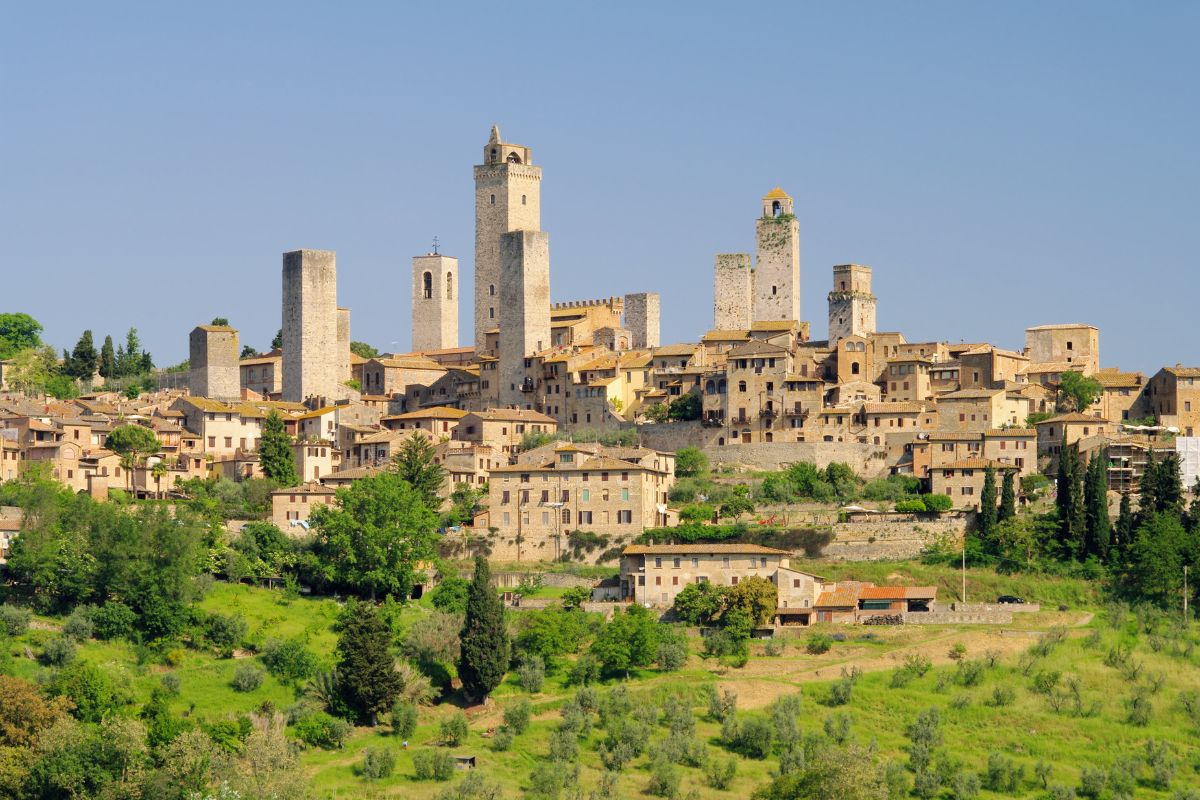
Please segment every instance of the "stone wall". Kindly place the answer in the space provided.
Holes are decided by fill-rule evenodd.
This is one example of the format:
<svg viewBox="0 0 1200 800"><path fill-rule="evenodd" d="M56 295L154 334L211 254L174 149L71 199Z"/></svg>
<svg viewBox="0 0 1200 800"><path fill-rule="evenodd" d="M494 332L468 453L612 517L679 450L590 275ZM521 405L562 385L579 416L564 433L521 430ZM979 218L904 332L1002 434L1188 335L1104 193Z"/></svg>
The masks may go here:
<svg viewBox="0 0 1200 800"><path fill-rule="evenodd" d="M459 280L458 259L438 254L427 254L412 258L412 351L424 351L458 347L458 300ZM430 297L426 297L425 277L428 273Z"/></svg>
<svg viewBox="0 0 1200 800"><path fill-rule="evenodd" d="M1019 604L977 603L967 603L953 602L948 604L948 610L961 613L989 613L993 612L1014 613L1035 613L1041 610L1040 604L1033 603Z"/></svg>
<svg viewBox="0 0 1200 800"><path fill-rule="evenodd" d="M500 320L501 258L500 236L513 230L540 230L540 184L542 175L540 167L534 166L526 159L526 163L485 163L474 168L476 222L474 272L475 276L474 333L476 350L483 353L486 343L486 332L497 328Z"/></svg>
<svg viewBox="0 0 1200 800"><path fill-rule="evenodd" d="M823 549L822 557L833 560L850 561L903 560L917 557L927 546L944 539L960 541L966 529L968 517L959 517L904 521L858 521L833 524L834 540Z"/></svg>
<svg viewBox="0 0 1200 800"><path fill-rule="evenodd" d="M753 307L753 274L750 254L745 253L718 254L715 259L714 294L714 328L722 330L737 330L750 328Z"/></svg>
<svg viewBox="0 0 1200 800"><path fill-rule="evenodd" d="M963 612L947 611L915 612L902 614L905 624L1008 624L1012 622L1012 612L995 610L993 611Z"/></svg>
<svg viewBox="0 0 1200 800"><path fill-rule="evenodd" d="M229 326L197 326L189 336L190 380L191 393L197 396L222 400L237 400L240 396L239 337L237 331Z"/></svg>

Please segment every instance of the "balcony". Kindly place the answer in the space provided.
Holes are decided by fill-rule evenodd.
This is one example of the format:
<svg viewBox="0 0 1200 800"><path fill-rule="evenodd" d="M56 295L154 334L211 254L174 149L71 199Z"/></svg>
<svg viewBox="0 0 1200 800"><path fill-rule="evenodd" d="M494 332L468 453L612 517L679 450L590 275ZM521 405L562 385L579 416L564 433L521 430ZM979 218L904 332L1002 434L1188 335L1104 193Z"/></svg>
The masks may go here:
<svg viewBox="0 0 1200 800"><path fill-rule="evenodd" d="M751 423L751 418L744 414L740 414L730 419L730 424L737 425L747 425Z"/></svg>
<svg viewBox="0 0 1200 800"><path fill-rule="evenodd" d="M719 413L709 413L702 416L701 423L703 427L723 427L725 423L723 414Z"/></svg>
<svg viewBox="0 0 1200 800"><path fill-rule="evenodd" d="M787 416L805 417L806 413L798 402L794 407L785 409L783 413Z"/></svg>
<svg viewBox="0 0 1200 800"><path fill-rule="evenodd" d="M524 393L531 393L537 390L538 382L532 378L526 378L524 379L520 385L519 390Z"/></svg>
<svg viewBox="0 0 1200 800"><path fill-rule="evenodd" d="M780 412L771 407L761 408L759 412L759 417L765 420L770 421L778 417Z"/></svg>

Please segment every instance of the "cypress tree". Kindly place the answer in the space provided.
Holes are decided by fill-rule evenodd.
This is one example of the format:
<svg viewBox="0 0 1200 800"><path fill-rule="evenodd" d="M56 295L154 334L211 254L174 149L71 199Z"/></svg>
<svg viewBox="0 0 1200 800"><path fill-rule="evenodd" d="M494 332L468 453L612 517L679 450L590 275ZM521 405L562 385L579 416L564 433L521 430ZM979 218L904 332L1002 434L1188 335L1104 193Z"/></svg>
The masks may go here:
<svg viewBox="0 0 1200 800"><path fill-rule="evenodd" d="M1139 507L1137 523L1139 525L1154 514L1157 504L1159 476L1159 467L1152 447L1148 447L1147 456L1147 462L1140 481L1139 490ZM1127 540L1126 545L1132 543Z"/></svg>
<svg viewBox="0 0 1200 800"><path fill-rule="evenodd" d="M1083 535L1082 525L1083 509L1082 484L1078 451L1074 446L1063 446L1059 459L1059 470L1057 478L1058 540L1062 551L1074 555L1080 551L1079 543Z"/></svg>
<svg viewBox="0 0 1200 800"><path fill-rule="evenodd" d="M1003 479L1002 486L1000 507L998 513L998 520L1003 521L1015 517L1016 511L1015 478L1016 470L1006 470Z"/></svg>
<svg viewBox="0 0 1200 800"><path fill-rule="evenodd" d="M1183 492L1180 460L1176 453L1171 453L1160 463L1158 471L1157 492L1155 511L1180 515L1183 509Z"/></svg>
<svg viewBox="0 0 1200 800"><path fill-rule="evenodd" d="M95 372L98 359L98 355L94 345L92 330L85 330L76 344L71 354L65 357L63 371L71 377L81 380L90 380Z"/></svg>
<svg viewBox="0 0 1200 800"><path fill-rule="evenodd" d="M1085 505L1086 535L1083 555L1104 558L1107 554L1111 538L1111 526L1108 509L1107 492L1107 452L1102 450L1089 461L1086 473L1085 496Z"/></svg>
<svg viewBox="0 0 1200 800"><path fill-rule="evenodd" d="M99 368L99 372L102 377L107 378L115 377L116 373L116 358L111 334L106 337L100 352Z"/></svg>
<svg viewBox="0 0 1200 800"><path fill-rule="evenodd" d="M997 519L997 493L994 468L990 465L985 468L984 481L980 501L980 508L977 525L979 537L986 547L990 547L994 536Z"/></svg>
<svg viewBox="0 0 1200 800"><path fill-rule="evenodd" d="M286 433L283 419L277 411L272 410L264 421L259 449L260 466L265 476L283 486L289 487L297 485L301 480L297 474L291 444L291 438Z"/></svg>
<svg viewBox="0 0 1200 800"><path fill-rule="evenodd" d="M1129 493L1123 493L1121 498L1113 546L1109 549L1112 560L1122 562L1135 534L1136 526L1136 520L1132 511Z"/></svg>
<svg viewBox="0 0 1200 800"><path fill-rule="evenodd" d="M465 695L472 700L483 701L494 688L500 684L507 670L510 658L510 643L507 633L503 606L490 582L490 573L487 561L482 555L475 558L475 571L468 593L464 624L460 637L461 649L458 671Z"/></svg>
<svg viewBox="0 0 1200 800"><path fill-rule="evenodd" d="M372 726L377 724L379 713L389 711L402 690L402 678L395 670L395 658L391 650L392 632L371 604L351 601L344 612L342 629L337 646L339 657L336 671L338 690L347 704Z"/></svg>

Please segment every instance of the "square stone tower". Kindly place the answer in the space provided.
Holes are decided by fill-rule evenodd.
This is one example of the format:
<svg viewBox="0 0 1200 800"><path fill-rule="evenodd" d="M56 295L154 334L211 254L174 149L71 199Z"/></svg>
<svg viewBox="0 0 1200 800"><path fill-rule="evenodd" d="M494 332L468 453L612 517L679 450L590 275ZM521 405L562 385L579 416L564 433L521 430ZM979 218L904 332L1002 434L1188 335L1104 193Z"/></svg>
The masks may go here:
<svg viewBox="0 0 1200 800"><path fill-rule="evenodd" d="M755 277L752 268L750 255L746 253L716 254L715 263L714 300L714 328L721 330L746 330L750 328L753 305L753 290Z"/></svg>
<svg viewBox="0 0 1200 800"><path fill-rule="evenodd" d="M339 340L339 316L336 298L336 256L333 251L315 250L297 250L283 254L282 330L283 360L283 400L291 402L301 402L310 397L335 398L345 393L340 376L343 358ZM349 342L349 318L347 314L345 328L347 354ZM348 355L344 358L348 373Z"/></svg>
<svg viewBox="0 0 1200 800"><path fill-rule="evenodd" d="M1078 323L1039 325L1025 330L1025 354L1035 363L1059 362L1071 365L1071 369L1091 376L1099 371L1099 329L1091 325Z"/></svg>
<svg viewBox="0 0 1200 800"><path fill-rule="evenodd" d="M231 400L240 398L239 336L237 330L226 326L204 325L195 328L189 336L190 390L193 396L222 400Z"/></svg>
<svg viewBox="0 0 1200 800"><path fill-rule="evenodd" d="M458 259L435 253L430 253L412 258L412 351L424 351L458 347Z"/></svg>
<svg viewBox="0 0 1200 800"><path fill-rule="evenodd" d="M484 150L483 163L474 167L476 216L474 333L476 352L484 352L486 343L486 332L497 327L501 312L499 305L501 270L501 237L508 232L520 230L540 231L540 191L541 169L531 164L531 150L524 146L502 142L498 128L494 126Z"/></svg>
<svg viewBox="0 0 1200 800"><path fill-rule="evenodd" d="M642 293L626 294L624 300L625 326L631 333L631 347L636 350L660 346L660 295L655 292Z"/></svg>
<svg viewBox="0 0 1200 800"><path fill-rule="evenodd" d="M872 270L869 266L853 264L833 266L833 289L828 296L829 331L828 338L831 343L848 336L868 336L876 332L876 299L871 290Z"/></svg>
<svg viewBox="0 0 1200 800"><path fill-rule="evenodd" d="M550 346L550 283L548 234L541 231L514 231L501 236L502 269L499 278L499 317L498 369L499 397L501 405L523 407L535 405L537 376L525 368L525 358Z"/></svg>
<svg viewBox="0 0 1200 800"><path fill-rule="evenodd" d="M777 186L763 198L762 216L756 221L756 263L754 279L754 321L800 320L800 271L798 222L794 215L792 198Z"/></svg>
<svg viewBox="0 0 1200 800"><path fill-rule="evenodd" d="M337 378L339 386L338 397L346 395L344 383L352 378L350 345L351 341L351 313L349 309L338 307L337 312L337 336L338 374Z"/></svg>

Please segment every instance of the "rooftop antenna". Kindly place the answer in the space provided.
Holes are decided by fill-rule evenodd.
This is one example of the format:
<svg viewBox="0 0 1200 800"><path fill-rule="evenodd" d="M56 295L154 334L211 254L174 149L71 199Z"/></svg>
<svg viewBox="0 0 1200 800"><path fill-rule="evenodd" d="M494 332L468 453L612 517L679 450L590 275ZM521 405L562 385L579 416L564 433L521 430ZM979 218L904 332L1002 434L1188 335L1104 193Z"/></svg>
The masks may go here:
<svg viewBox="0 0 1200 800"><path fill-rule="evenodd" d="M435 234L432 245L433 249L433 254L436 255L438 254L439 240Z"/></svg>

